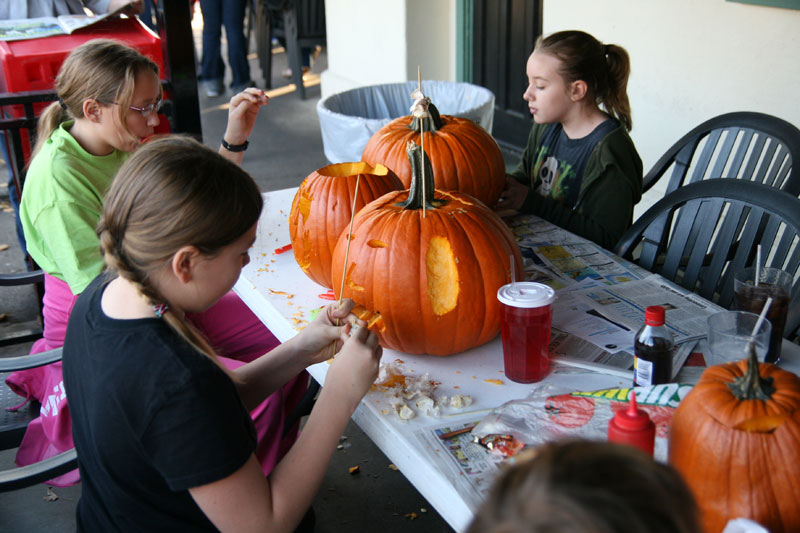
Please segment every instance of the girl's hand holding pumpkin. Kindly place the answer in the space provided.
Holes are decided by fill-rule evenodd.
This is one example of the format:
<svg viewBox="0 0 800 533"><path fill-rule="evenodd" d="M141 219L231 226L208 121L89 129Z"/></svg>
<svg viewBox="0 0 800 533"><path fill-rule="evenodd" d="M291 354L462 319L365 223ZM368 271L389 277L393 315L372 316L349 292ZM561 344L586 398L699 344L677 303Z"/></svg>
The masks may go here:
<svg viewBox="0 0 800 533"><path fill-rule="evenodd" d="M350 330L350 334L327 373L324 386L331 388L353 411L378 377L379 365L382 354L382 349L378 342L378 337L363 324L355 324Z"/></svg>
<svg viewBox="0 0 800 533"><path fill-rule="evenodd" d="M295 342L301 343L295 347L299 352L308 356L307 366L328 360L342 347L349 337L354 324L365 326L365 322L351 313L355 303L350 299L344 299L337 303L333 303L325 307L313 321L295 337Z"/></svg>

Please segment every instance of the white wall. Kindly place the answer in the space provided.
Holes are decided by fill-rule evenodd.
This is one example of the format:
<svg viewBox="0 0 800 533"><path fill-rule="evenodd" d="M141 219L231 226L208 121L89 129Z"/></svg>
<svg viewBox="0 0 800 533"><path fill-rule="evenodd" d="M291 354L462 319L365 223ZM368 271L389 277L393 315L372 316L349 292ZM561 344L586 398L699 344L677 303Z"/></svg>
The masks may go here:
<svg viewBox="0 0 800 533"><path fill-rule="evenodd" d="M365 85L400 82L417 79L417 65L421 68L423 78L454 81L455 77L455 0L326 0L326 16L328 68L321 76L321 92L323 98L330 94Z"/></svg>
<svg viewBox="0 0 800 533"><path fill-rule="evenodd" d="M632 135L647 171L671 144L702 121L722 113L741 110L759 111L778 116L800 127L800 11L743 4L719 0L544 0L544 33L568 29L583 29L603 41L623 45L631 56L632 68L629 89L634 125ZM359 86L416 79L416 65L421 65L423 78L455 81L456 43L455 0L326 0L329 69L322 74L322 96ZM655 188L637 208L637 215L664 192Z"/></svg>
<svg viewBox="0 0 800 533"><path fill-rule="evenodd" d="M644 163L645 173L673 143L695 126L713 116L732 111L759 111L780 117L800 127L800 57L800 11L742 4L720 0L653 0L632 2L628 0L545 0L543 28L545 33L569 29L579 29L589 32L602 41L616 43L626 48L631 56L632 70L628 91L632 109L634 126L631 134ZM654 189L637 208L637 214L664 192Z"/></svg>

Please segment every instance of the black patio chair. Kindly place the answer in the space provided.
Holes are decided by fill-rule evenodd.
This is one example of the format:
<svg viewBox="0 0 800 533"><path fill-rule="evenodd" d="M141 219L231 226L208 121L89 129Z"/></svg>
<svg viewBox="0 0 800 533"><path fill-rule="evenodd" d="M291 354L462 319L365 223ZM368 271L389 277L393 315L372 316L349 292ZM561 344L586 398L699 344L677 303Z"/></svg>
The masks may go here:
<svg viewBox="0 0 800 533"><path fill-rule="evenodd" d="M800 161L800 130L785 120L766 114L754 112L734 112L717 116L702 123L678 140L656 163L643 179L643 192L647 191L671 169L669 180L666 189L667 194L687 183L713 178L738 178L767 184L786 191L796 196L800 195L800 172L792 172L792 163Z"/></svg>
<svg viewBox="0 0 800 533"><path fill-rule="evenodd" d="M800 198L771 186L745 180L716 178L688 184L668 194L644 213L622 237L614 249L615 253L726 308L730 307L733 297L733 277L735 272L754 264L757 246L761 244L763 265L787 270L794 278L785 336L795 335L800 325ZM672 221L667 227L660 223L666 214Z"/></svg>
<svg viewBox="0 0 800 533"><path fill-rule="evenodd" d="M306 98L301 61L301 48L326 45L326 25L324 0L252 0L256 2L255 11L256 43L260 65L265 79L265 88L272 89L272 36L285 38L289 66L292 71L292 81L299 92L301 100Z"/></svg>
<svg viewBox="0 0 800 533"><path fill-rule="evenodd" d="M3 134L0 139L5 145L9 158L8 172L14 183L17 204L21 197L30 151L35 144L37 113L35 106L45 105L57 99L55 91L32 91L20 93L0 93L0 130ZM41 318L42 300L44 292L44 275L30 256L24 258L28 271L24 272L0 273L0 293L4 287L33 285L40 312L39 320L26 322L15 325L12 330L6 330L0 340L0 346L27 343L42 336Z"/></svg>
<svg viewBox="0 0 800 533"><path fill-rule="evenodd" d="M5 450L16 448L20 445L28 424L39 415L40 406L38 402L31 402L16 411L10 411L6 409L21 404L22 398L16 394L5 384L5 380L10 372L32 368L59 361L63 351L59 348L51 351L17 357L0 358L0 449ZM77 468L77 453L72 449L34 464L0 471L0 492L15 490L41 483Z"/></svg>

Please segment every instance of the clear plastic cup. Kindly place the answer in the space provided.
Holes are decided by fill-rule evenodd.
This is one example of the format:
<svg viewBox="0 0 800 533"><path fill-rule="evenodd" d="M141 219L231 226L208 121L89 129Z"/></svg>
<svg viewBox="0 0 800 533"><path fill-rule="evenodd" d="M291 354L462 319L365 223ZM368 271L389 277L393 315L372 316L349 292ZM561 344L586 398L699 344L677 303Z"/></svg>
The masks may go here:
<svg viewBox="0 0 800 533"><path fill-rule="evenodd" d="M760 268L758 286L755 285L755 267L750 267L737 272L734 276L734 291L733 310L748 311L759 315L768 297L773 299L766 317L772 325L772 329L769 346L765 361L776 364L780 359L782 341L789 308L790 296L793 280L791 275L783 270L767 267Z"/></svg>
<svg viewBox="0 0 800 533"><path fill-rule="evenodd" d="M758 319L758 314L742 311L724 311L708 316L708 343L710 355L707 359L707 366L723 364L747 358L749 354L748 345L750 338ZM772 327L768 319L764 319L754 337L757 358L760 362L764 362L768 349Z"/></svg>
<svg viewBox="0 0 800 533"><path fill-rule="evenodd" d="M501 330L504 358L505 375L511 380L522 383L529 383L539 381L545 377L549 370L549 348L552 317L552 304L555 299L555 291L547 285L533 282L516 282L502 286L498 291L497 296L500 303Z"/></svg>

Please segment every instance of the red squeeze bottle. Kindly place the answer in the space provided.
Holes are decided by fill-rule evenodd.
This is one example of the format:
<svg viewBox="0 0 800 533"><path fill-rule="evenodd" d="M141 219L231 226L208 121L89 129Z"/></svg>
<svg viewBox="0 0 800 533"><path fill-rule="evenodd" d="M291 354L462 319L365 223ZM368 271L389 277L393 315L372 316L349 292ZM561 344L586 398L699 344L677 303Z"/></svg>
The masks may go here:
<svg viewBox="0 0 800 533"><path fill-rule="evenodd" d="M608 429L608 441L635 446L651 456L653 455L655 438L655 425L646 412L638 408L634 391L632 389L631 393L629 407L623 410L619 410L609 422Z"/></svg>

